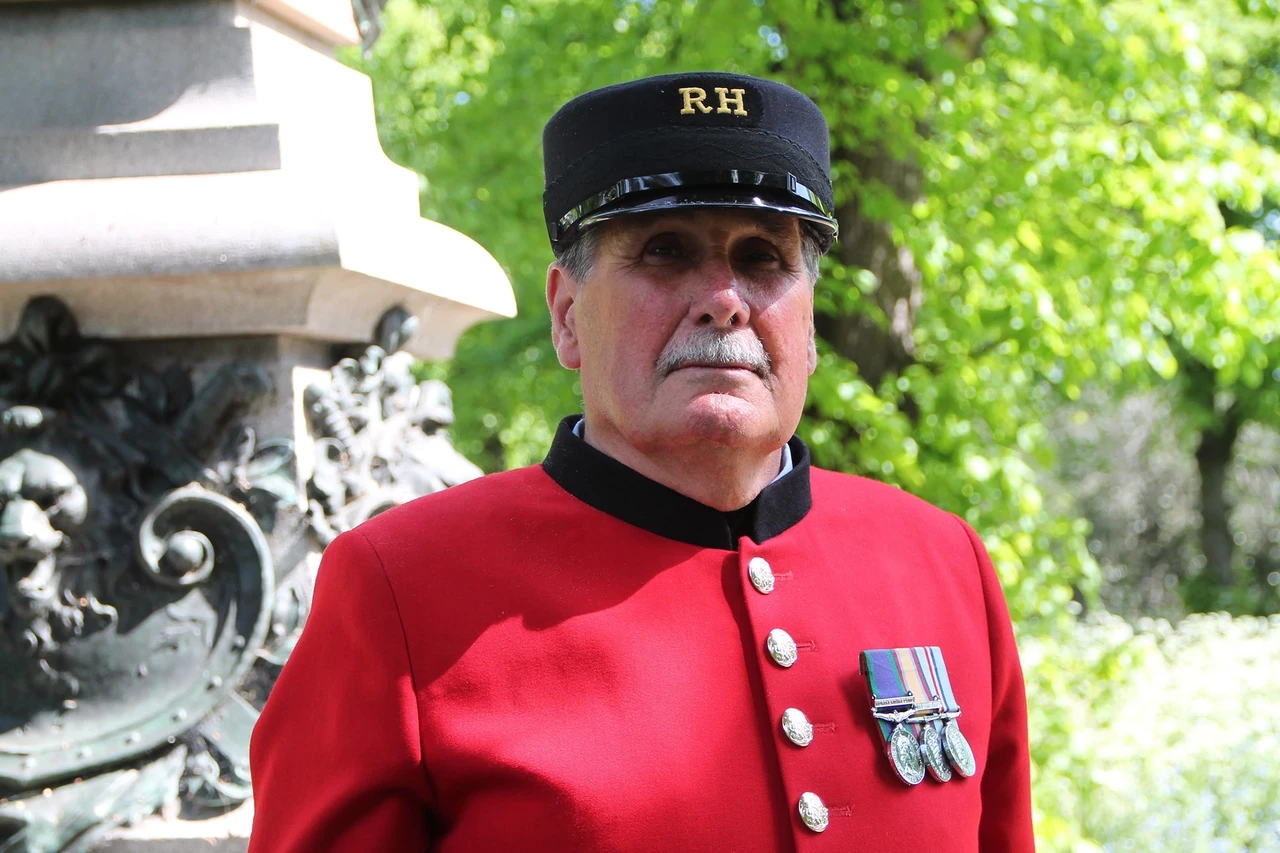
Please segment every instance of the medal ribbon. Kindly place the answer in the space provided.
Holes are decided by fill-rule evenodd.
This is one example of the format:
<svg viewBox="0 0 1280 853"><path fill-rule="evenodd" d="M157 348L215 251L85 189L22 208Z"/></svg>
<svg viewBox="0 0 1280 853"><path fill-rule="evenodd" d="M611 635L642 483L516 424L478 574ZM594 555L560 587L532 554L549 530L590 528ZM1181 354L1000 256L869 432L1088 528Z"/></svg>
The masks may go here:
<svg viewBox="0 0 1280 853"><path fill-rule="evenodd" d="M861 654L862 670L867 676L870 695L873 703L877 699L905 696L908 689L904 684L893 649L864 650ZM893 723L876 718L884 741L887 747L892 731Z"/></svg>
<svg viewBox="0 0 1280 853"><path fill-rule="evenodd" d="M862 652L862 670L866 674L874 710L876 700L912 695L912 706L918 707L927 703L942 702L950 709L955 700L950 694L949 684L945 680L945 668L940 671L941 653L938 647L912 647L908 648L867 650ZM894 724L886 720L876 718L886 746L891 736ZM904 721L918 735L920 725L909 720ZM895 710L903 710L907 707L905 703Z"/></svg>
<svg viewBox="0 0 1280 853"><path fill-rule="evenodd" d="M937 658L941 659L940 649L936 647L914 647L909 650L916 670L920 675L923 682L923 689L929 701L946 703L935 668L932 663L933 657L932 653L937 651ZM930 721L917 724L913 727L917 736L921 736L921 729L926 726L933 728L941 734L942 724L940 720L935 719Z"/></svg>
<svg viewBox="0 0 1280 853"><path fill-rule="evenodd" d="M940 648L936 646L924 647L929 668L939 687L939 693L937 697L943 701L946 712L948 716L958 715L960 710L951 687L947 671Z"/></svg>

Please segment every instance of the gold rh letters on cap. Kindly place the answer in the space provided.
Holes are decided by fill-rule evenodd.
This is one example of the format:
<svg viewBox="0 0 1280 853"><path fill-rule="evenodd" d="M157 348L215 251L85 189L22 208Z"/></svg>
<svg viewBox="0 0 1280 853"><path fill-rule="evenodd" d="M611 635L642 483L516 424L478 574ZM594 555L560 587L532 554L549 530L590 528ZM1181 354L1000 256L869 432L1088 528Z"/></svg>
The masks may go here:
<svg viewBox="0 0 1280 853"><path fill-rule="evenodd" d="M744 102L745 89L739 88L730 89L716 86L715 91L719 97L719 106L715 112L720 113L732 113L733 115L744 116L748 115ZM732 104L733 109L729 110Z"/></svg>
<svg viewBox="0 0 1280 853"><path fill-rule="evenodd" d="M748 112L745 106L745 88L714 87L719 100L719 105L714 111L719 114L731 114L739 116L747 116ZM692 115L696 113L707 114L712 112L713 108L705 103L708 94L705 89L698 87L683 87L678 90L682 98L681 115Z"/></svg>
<svg viewBox="0 0 1280 853"><path fill-rule="evenodd" d="M712 112L712 108L704 104L707 94L704 89L696 87L683 87L678 90L683 97L683 107L680 112L683 115L695 114L695 105L698 111L704 114Z"/></svg>

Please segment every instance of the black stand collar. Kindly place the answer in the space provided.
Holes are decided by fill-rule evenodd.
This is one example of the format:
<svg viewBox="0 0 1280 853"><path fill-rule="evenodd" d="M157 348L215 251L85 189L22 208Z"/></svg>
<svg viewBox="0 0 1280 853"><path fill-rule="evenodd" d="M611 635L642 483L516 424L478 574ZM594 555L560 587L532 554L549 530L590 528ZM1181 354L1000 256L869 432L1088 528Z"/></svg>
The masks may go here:
<svg viewBox="0 0 1280 853"><path fill-rule="evenodd" d="M572 432L581 417L576 415L562 419L543 467L547 474L569 493L594 508L660 536L703 547L736 550L739 537L746 535L758 544L782 533L803 519L812 506L810 486L810 452L797 436L789 441L794 469L765 488L746 508L725 513L698 502L644 476L588 444Z"/></svg>

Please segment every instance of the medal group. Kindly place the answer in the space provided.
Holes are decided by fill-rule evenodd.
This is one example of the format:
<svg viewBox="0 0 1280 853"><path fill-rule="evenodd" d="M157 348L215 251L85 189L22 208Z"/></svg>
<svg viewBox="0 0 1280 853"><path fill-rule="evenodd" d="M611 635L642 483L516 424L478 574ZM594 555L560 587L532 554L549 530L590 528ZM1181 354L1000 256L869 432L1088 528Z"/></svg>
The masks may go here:
<svg viewBox="0 0 1280 853"><path fill-rule="evenodd" d="M940 783L950 781L955 773L968 778L977 772L974 755L957 722L960 715L939 646L868 650L861 652L861 671L867 679L872 714L878 722L892 768L903 782L913 786L921 783L927 774Z"/></svg>

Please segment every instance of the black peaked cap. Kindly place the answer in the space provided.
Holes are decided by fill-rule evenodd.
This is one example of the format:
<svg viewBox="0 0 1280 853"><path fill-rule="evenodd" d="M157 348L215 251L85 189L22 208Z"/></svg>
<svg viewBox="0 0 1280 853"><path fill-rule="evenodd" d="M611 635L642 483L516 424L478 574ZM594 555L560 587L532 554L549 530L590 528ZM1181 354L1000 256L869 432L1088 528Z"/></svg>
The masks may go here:
<svg viewBox="0 0 1280 853"><path fill-rule="evenodd" d="M571 242L581 228L612 215L644 209L691 206L756 207L798 215L813 225L826 249L836 234L827 124L817 104L795 89L770 80L720 72L691 72L651 77L590 91L566 103L547 123L543 135L545 179L544 214L553 247L559 249Z"/></svg>

